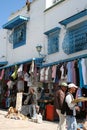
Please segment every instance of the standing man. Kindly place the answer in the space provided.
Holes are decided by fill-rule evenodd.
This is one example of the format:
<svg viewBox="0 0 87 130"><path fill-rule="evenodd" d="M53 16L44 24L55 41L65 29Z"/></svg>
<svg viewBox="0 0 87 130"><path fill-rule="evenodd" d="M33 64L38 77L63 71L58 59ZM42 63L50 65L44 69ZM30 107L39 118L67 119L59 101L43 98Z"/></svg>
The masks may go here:
<svg viewBox="0 0 87 130"><path fill-rule="evenodd" d="M66 121L65 117L61 112L62 106L64 101L65 95L67 88L67 83L63 82L60 84L60 88L56 91L55 96L54 102L55 102L56 111L59 117L59 121L58 130L66 130Z"/></svg>
<svg viewBox="0 0 87 130"><path fill-rule="evenodd" d="M33 88L30 88L30 92L29 99L30 103L29 108L30 117L34 119L36 119L36 105L37 103L35 91Z"/></svg>
<svg viewBox="0 0 87 130"><path fill-rule="evenodd" d="M79 111L80 111L80 108L75 104L77 103L72 103L72 102L74 99L73 93L74 95L78 87L74 84L72 83L71 82L68 86L68 93L67 93L65 98L66 106L66 118L67 126L67 130L77 130L77 126L76 117L75 118L76 114L76 110Z"/></svg>
<svg viewBox="0 0 87 130"><path fill-rule="evenodd" d="M29 113L30 117L31 118L35 119L36 117L36 111L37 103L35 91L31 86L28 91L28 93L24 93L22 94L27 96L27 97L24 102L25 105L28 105L29 109Z"/></svg>

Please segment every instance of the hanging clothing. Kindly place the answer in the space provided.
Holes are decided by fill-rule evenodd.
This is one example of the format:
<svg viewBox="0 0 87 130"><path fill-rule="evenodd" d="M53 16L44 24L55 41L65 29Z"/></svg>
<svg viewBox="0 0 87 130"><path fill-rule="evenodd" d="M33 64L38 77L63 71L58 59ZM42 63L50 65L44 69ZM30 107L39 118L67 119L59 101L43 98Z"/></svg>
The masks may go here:
<svg viewBox="0 0 87 130"><path fill-rule="evenodd" d="M82 88L82 93L83 97L87 97L87 88L82 87L84 88ZM85 109L87 115L87 101L86 101L82 103L82 107L84 111Z"/></svg>
<svg viewBox="0 0 87 130"><path fill-rule="evenodd" d="M11 81L10 79L7 83L8 89L13 89L13 87L15 84L15 82Z"/></svg>
<svg viewBox="0 0 87 130"><path fill-rule="evenodd" d="M4 75L4 71L6 70L2 69L0 77L0 80L2 80Z"/></svg>
<svg viewBox="0 0 87 130"><path fill-rule="evenodd" d="M22 80L18 80L17 83L17 88L18 92L23 92L24 90L24 81Z"/></svg>
<svg viewBox="0 0 87 130"><path fill-rule="evenodd" d="M61 78L60 81L61 79L60 84L62 82L66 82L67 80L67 71L66 64L63 63L61 67L60 66L61 74Z"/></svg>
<svg viewBox="0 0 87 130"><path fill-rule="evenodd" d="M11 76L13 79L14 81L17 77L17 68L18 70L17 65L15 65L15 68L13 74Z"/></svg>
<svg viewBox="0 0 87 130"><path fill-rule="evenodd" d="M51 67L47 67L45 70L45 82L50 82L52 78L52 75L51 77L52 73Z"/></svg>
<svg viewBox="0 0 87 130"><path fill-rule="evenodd" d="M27 71L27 64L23 64L23 72L26 73Z"/></svg>
<svg viewBox="0 0 87 130"><path fill-rule="evenodd" d="M19 72L23 71L23 64L21 64L18 69L17 72Z"/></svg>
<svg viewBox="0 0 87 130"><path fill-rule="evenodd" d="M32 77L30 75L27 82L27 86L30 87L32 86Z"/></svg>
<svg viewBox="0 0 87 130"><path fill-rule="evenodd" d="M68 69L67 76L67 82L73 82L73 78L72 71L72 62L68 62L67 65L67 71Z"/></svg>
<svg viewBox="0 0 87 130"><path fill-rule="evenodd" d="M34 73L34 60L32 60L32 61L29 72L30 74L33 73Z"/></svg>
<svg viewBox="0 0 87 130"><path fill-rule="evenodd" d="M4 76L5 74L4 78L5 80L9 80L9 76L14 72L10 70L12 69L11 68L7 68L6 67L5 72Z"/></svg>
<svg viewBox="0 0 87 130"><path fill-rule="evenodd" d="M86 61L87 59L83 58L81 59L82 71L83 83L85 85L87 85L87 63L86 65L87 62Z"/></svg>
<svg viewBox="0 0 87 130"><path fill-rule="evenodd" d="M40 71L40 81L43 82L45 77L45 68L42 68Z"/></svg>
<svg viewBox="0 0 87 130"><path fill-rule="evenodd" d="M82 89L80 88L79 87L76 93L76 98L82 97ZM82 107L82 102L80 102L79 101L78 106Z"/></svg>
<svg viewBox="0 0 87 130"><path fill-rule="evenodd" d="M28 82L29 80L29 74L26 72L24 75L24 81Z"/></svg>
<svg viewBox="0 0 87 130"><path fill-rule="evenodd" d="M18 69L17 71L18 75L18 77L22 77L23 75L23 64L21 64Z"/></svg>
<svg viewBox="0 0 87 130"><path fill-rule="evenodd" d="M79 75L80 79L79 77L80 81L80 88L84 87L83 86L83 82L82 69L82 61L80 59L78 63L79 69Z"/></svg>
<svg viewBox="0 0 87 130"><path fill-rule="evenodd" d="M34 78L36 82L38 78L37 71L37 67L35 63L34 68Z"/></svg>
<svg viewBox="0 0 87 130"><path fill-rule="evenodd" d="M56 73L57 65L53 65L52 68L52 80L55 81L56 75Z"/></svg>
<svg viewBox="0 0 87 130"><path fill-rule="evenodd" d="M56 76L55 81L56 83L60 81L61 77L61 69L60 71L61 64L58 64L56 70Z"/></svg>
<svg viewBox="0 0 87 130"><path fill-rule="evenodd" d="M72 81L75 85L76 83L76 75L75 66L74 68L75 64L75 61L72 61Z"/></svg>
<svg viewBox="0 0 87 130"><path fill-rule="evenodd" d="M79 71L78 60L75 60L74 65L75 72L76 74L76 78L75 76L76 80L76 85L79 86L80 86L80 78L79 74L80 76Z"/></svg>

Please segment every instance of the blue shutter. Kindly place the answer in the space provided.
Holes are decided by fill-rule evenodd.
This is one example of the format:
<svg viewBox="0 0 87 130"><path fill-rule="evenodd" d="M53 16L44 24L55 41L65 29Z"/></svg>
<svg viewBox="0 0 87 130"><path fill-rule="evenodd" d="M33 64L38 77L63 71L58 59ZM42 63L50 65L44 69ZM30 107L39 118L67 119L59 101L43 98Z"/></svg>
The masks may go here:
<svg viewBox="0 0 87 130"><path fill-rule="evenodd" d="M25 44L26 42L26 23L23 24L19 26L14 29L13 40L13 48L16 48L21 46Z"/></svg>
<svg viewBox="0 0 87 130"><path fill-rule="evenodd" d="M50 54L58 52L59 50L58 37L58 31L56 31L54 32L49 34L48 37L48 54Z"/></svg>
<svg viewBox="0 0 87 130"><path fill-rule="evenodd" d="M63 45L63 49L66 54L70 54L84 50L86 50L87 48L87 21L80 23L79 24L72 27L68 29L66 35L64 39Z"/></svg>

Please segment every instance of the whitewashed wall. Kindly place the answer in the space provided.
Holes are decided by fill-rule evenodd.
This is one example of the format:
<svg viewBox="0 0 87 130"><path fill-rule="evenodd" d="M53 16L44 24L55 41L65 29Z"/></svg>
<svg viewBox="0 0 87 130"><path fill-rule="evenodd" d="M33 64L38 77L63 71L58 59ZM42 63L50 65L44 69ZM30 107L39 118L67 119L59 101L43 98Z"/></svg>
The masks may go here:
<svg viewBox="0 0 87 130"><path fill-rule="evenodd" d="M7 59L7 53L6 49L7 47L7 43L6 45L7 39L6 41L7 37L6 38L7 34L6 36L6 30L1 29L0 32L0 62L6 61Z"/></svg>
<svg viewBox="0 0 87 130"><path fill-rule="evenodd" d="M75 53L74 53L70 55L65 54L62 49L62 43L66 30L66 28L65 27L60 25L59 22L69 17L74 15L87 8L87 1L85 0L66 0L62 2L63 3L58 4L47 10L48 9L46 9L44 17L45 24L44 28L44 32L45 32L51 29L52 28L57 27L61 27L61 31L59 37L60 35L59 44L59 52L54 54L49 55L47 59L47 61L48 63L56 61L65 59L77 56L83 54L87 54L87 50L82 51ZM72 25L80 22L80 21L84 21L84 19L87 19L87 15L86 17L82 18L79 20L79 19L74 22L69 24L69 26L73 26ZM49 0L45 0L47 1ZM46 40L46 37L45 38Z"/></svg>
<svg viewBox="0 0 87 130"><path fill-rule="evenodd" d="M44 12L43 14L44 8L44 0L37 0L32 3L31 2L30 10L31 11L27 12L27 8L26 6L24 7L20 10L15 13L12 14L9 19L10 20L14 18L18 15L22 15L26 17L30 17L30 19L27 24L27 29L26 44L22 46L15 49L13 49L11 42L10 44L7 38L7 55L9 64L13 64L14 63L23 61L28 60L35 57L35 58L39 57L38 52L37 54L36 48L37 44L41 44L43 47L42 53L45 50L44 45L43 31L44 25ZM10 33L10 32L8 29L7 32L8 38Z"/></svg>

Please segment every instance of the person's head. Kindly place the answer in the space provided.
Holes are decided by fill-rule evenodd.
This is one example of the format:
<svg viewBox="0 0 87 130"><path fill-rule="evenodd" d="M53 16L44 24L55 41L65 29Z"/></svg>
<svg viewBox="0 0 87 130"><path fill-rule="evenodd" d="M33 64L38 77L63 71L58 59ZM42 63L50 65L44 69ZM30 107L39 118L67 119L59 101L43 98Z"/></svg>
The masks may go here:
<svg viewBox="0 0 87 130"><path fill-rule="evenodd" d="M67 83L66 82L62 82L60 85L62 90L65 92L66 92L67 88Z"/></svg>
<svg viewBox="0 0 87 130"><path fill-rule="evenodd" d="M75 93L78 88L74 83L70 83L69 85L68 83L68 91L72 93Z"/></svg>
<svg viewBox="0 0 87 130"><path fill-rule="evenodd" d="M53 86L54 90L56 90L58 88L59 84L58 83L54 83Z"/></svg>

